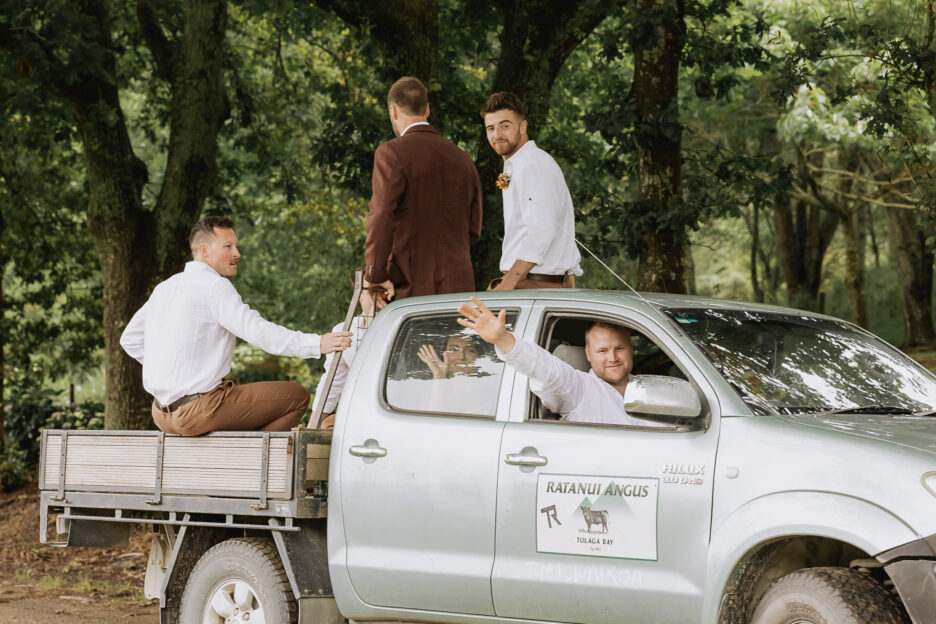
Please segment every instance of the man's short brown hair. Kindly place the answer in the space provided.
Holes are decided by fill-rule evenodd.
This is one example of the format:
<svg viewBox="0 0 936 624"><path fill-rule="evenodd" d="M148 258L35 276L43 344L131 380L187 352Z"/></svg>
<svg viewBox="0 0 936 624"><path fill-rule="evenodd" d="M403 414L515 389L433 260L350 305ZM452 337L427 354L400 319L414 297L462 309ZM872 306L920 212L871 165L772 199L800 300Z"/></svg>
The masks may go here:
<svg viewBox="0 0 936 624"><path fill-rule="evenodd" d="M593 329L600 328L606 329L618 332L625 335L630 339L631 335L631 330L624 326L617 324L604 321L592 321L587 327L585 333L586 342Z"/></svg>
<svg viewBox="0 0 936 624"><path fill-rule="evenodd" d="M408 116L419 116L425 114L428 104L427 90L423 84L418 78L406 76L399 79L392 85L388 93L388 106L394 105Z"/></svg>
<svg viewBox="0 0 936 624"><path fill-rule="evenodd" d="M233 229L234 223L232 219L227 217L212 216L204 218L195 224L190 231L189 237L191 250L194 256L197 252L199 245L205 242L211 237L215 235L214 228L229 229Z"/></svg>
<svg viewBox="0 0 936 624"><path fill-rule="evenodd" d="M498 92L491 95L486 102L480 113L482 118L487 114L506 109L512 111L518 115L521 120L525 119L526 113L524 104L515 94L507 92Z"/></svg>

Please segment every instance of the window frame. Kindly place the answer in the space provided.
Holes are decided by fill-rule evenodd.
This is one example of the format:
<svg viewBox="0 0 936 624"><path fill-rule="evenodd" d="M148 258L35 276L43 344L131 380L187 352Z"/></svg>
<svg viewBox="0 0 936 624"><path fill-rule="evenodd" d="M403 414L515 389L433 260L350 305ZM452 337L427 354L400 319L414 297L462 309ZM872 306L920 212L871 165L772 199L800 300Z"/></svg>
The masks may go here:
<svg viewBox="0 0 936 624"><path fill-rule="evenodd" d="M439 309L415 311L404 316L396 322L380 372L380 378L378 398L382 409L393 414L421 417L426 416L434 417L463 418L486 421L496 421L500 410L502 396L505 391L505 375L513 372L507 364L501 360L501 371L494 411L492 415L482 414L458 413L428 410L411 410L398 407L391 403L387 394L389 375L396 345L408 323L416 321L448 316L454 320L461 316L456 312L445 308ZM498 310L503 309L507 311L508 318L515 313L513 333L518 334L522 330L524 309L514 303L513 305L498 306Z"/></svg>
<svg viewBox="0 0 936 624"><path fill-rule="evenodd" d="M685 378L693 387L700 398L703 413L697 418L684 420L685 424L676 423L666 427L646 427L622 424L571 422L559 419L540 419L539 415L541 400L530 388L528 379L525 385L525 392L522 424L533 423L546 423L552 425L580 426L660 432L665 433L693 431L704 431L709 428L712 418L706 395L685 365L670 348L643 324L620 314L597 310L587 310L538 302L541 307L541 313L534 332L530 332L535 338L535 344L547 350L557 322L563 319L580 319L588 321L602 321L620 325L641 334L659 348L682 373Z"/></svg>

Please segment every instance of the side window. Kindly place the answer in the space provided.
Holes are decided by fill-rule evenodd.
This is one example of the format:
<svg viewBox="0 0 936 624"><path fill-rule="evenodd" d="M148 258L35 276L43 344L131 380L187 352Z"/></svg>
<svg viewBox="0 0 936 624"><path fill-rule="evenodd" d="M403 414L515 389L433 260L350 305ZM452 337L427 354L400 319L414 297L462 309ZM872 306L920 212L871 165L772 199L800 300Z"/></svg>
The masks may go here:
<svg viewBox="0 0 936 624"><path fill-rule="evenodd" d="M385 383L385 396L390 408L400 411L494 418L504 363L496 356L493 346L486 343L475 334L457 323L458 314L446 313L407 319L403 324L392 347ZM517 311L507 311L507 328L513 330L518 315Z"/></svg>
<svg viewBox="0 0 936 624"><path fill-rule="evenodd" d="M558 314L548 316L544 324L540 344L550 352L575 368L587 373L592 368L586 356L585 343L586 330L595 321L599 320L618 324L627 327L626 323L610 319L573 316L564 316ZM630 375L659 375L685 379L685 376L667 354L651 339L634 328L629 326L633 348L633 365ZM558 420L561 416L552 412L544 406L539 398L533 395L531 401L530 420Z"/></svg>

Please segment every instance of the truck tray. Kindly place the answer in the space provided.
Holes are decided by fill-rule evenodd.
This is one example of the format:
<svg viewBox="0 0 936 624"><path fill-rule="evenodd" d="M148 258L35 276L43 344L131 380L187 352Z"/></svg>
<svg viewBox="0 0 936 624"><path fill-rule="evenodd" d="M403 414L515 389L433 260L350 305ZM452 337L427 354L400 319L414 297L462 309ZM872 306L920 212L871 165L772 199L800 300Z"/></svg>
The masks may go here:
<svg viewBox="0 0 936 624"><path fill-rule="evenodd" d="M327 484L331 431L298 429L288 432L216 432L193 438L155 431L85 431L43 430L39 485L43 507L78 510L109 509L116 518L138 516L132 510L178 514L226 514L288 518L325 517L327 509Z"/></svg>

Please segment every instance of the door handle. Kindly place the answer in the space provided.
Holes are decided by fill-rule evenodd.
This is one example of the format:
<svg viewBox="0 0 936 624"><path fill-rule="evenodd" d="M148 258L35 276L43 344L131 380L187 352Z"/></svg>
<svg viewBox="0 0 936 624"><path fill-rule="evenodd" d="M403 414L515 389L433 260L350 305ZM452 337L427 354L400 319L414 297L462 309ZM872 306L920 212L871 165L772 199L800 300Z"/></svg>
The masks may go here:
<svg viewBox="0 0 936 624"><path fill-rule="evenodd" d="M349 447L349 453L354 456L366 458L378 458L385 457L387 453L386 449L379 447L372 447L360 445Z"/></svg>
<svg viewBox="0 0 936 624"><path fill-rule="evenodd" d="M529 467L545 466L548 462L548 458L537 455L513 454L507 454L505 457L505 463L512 465L516 465L520 466Z"/></svg>

